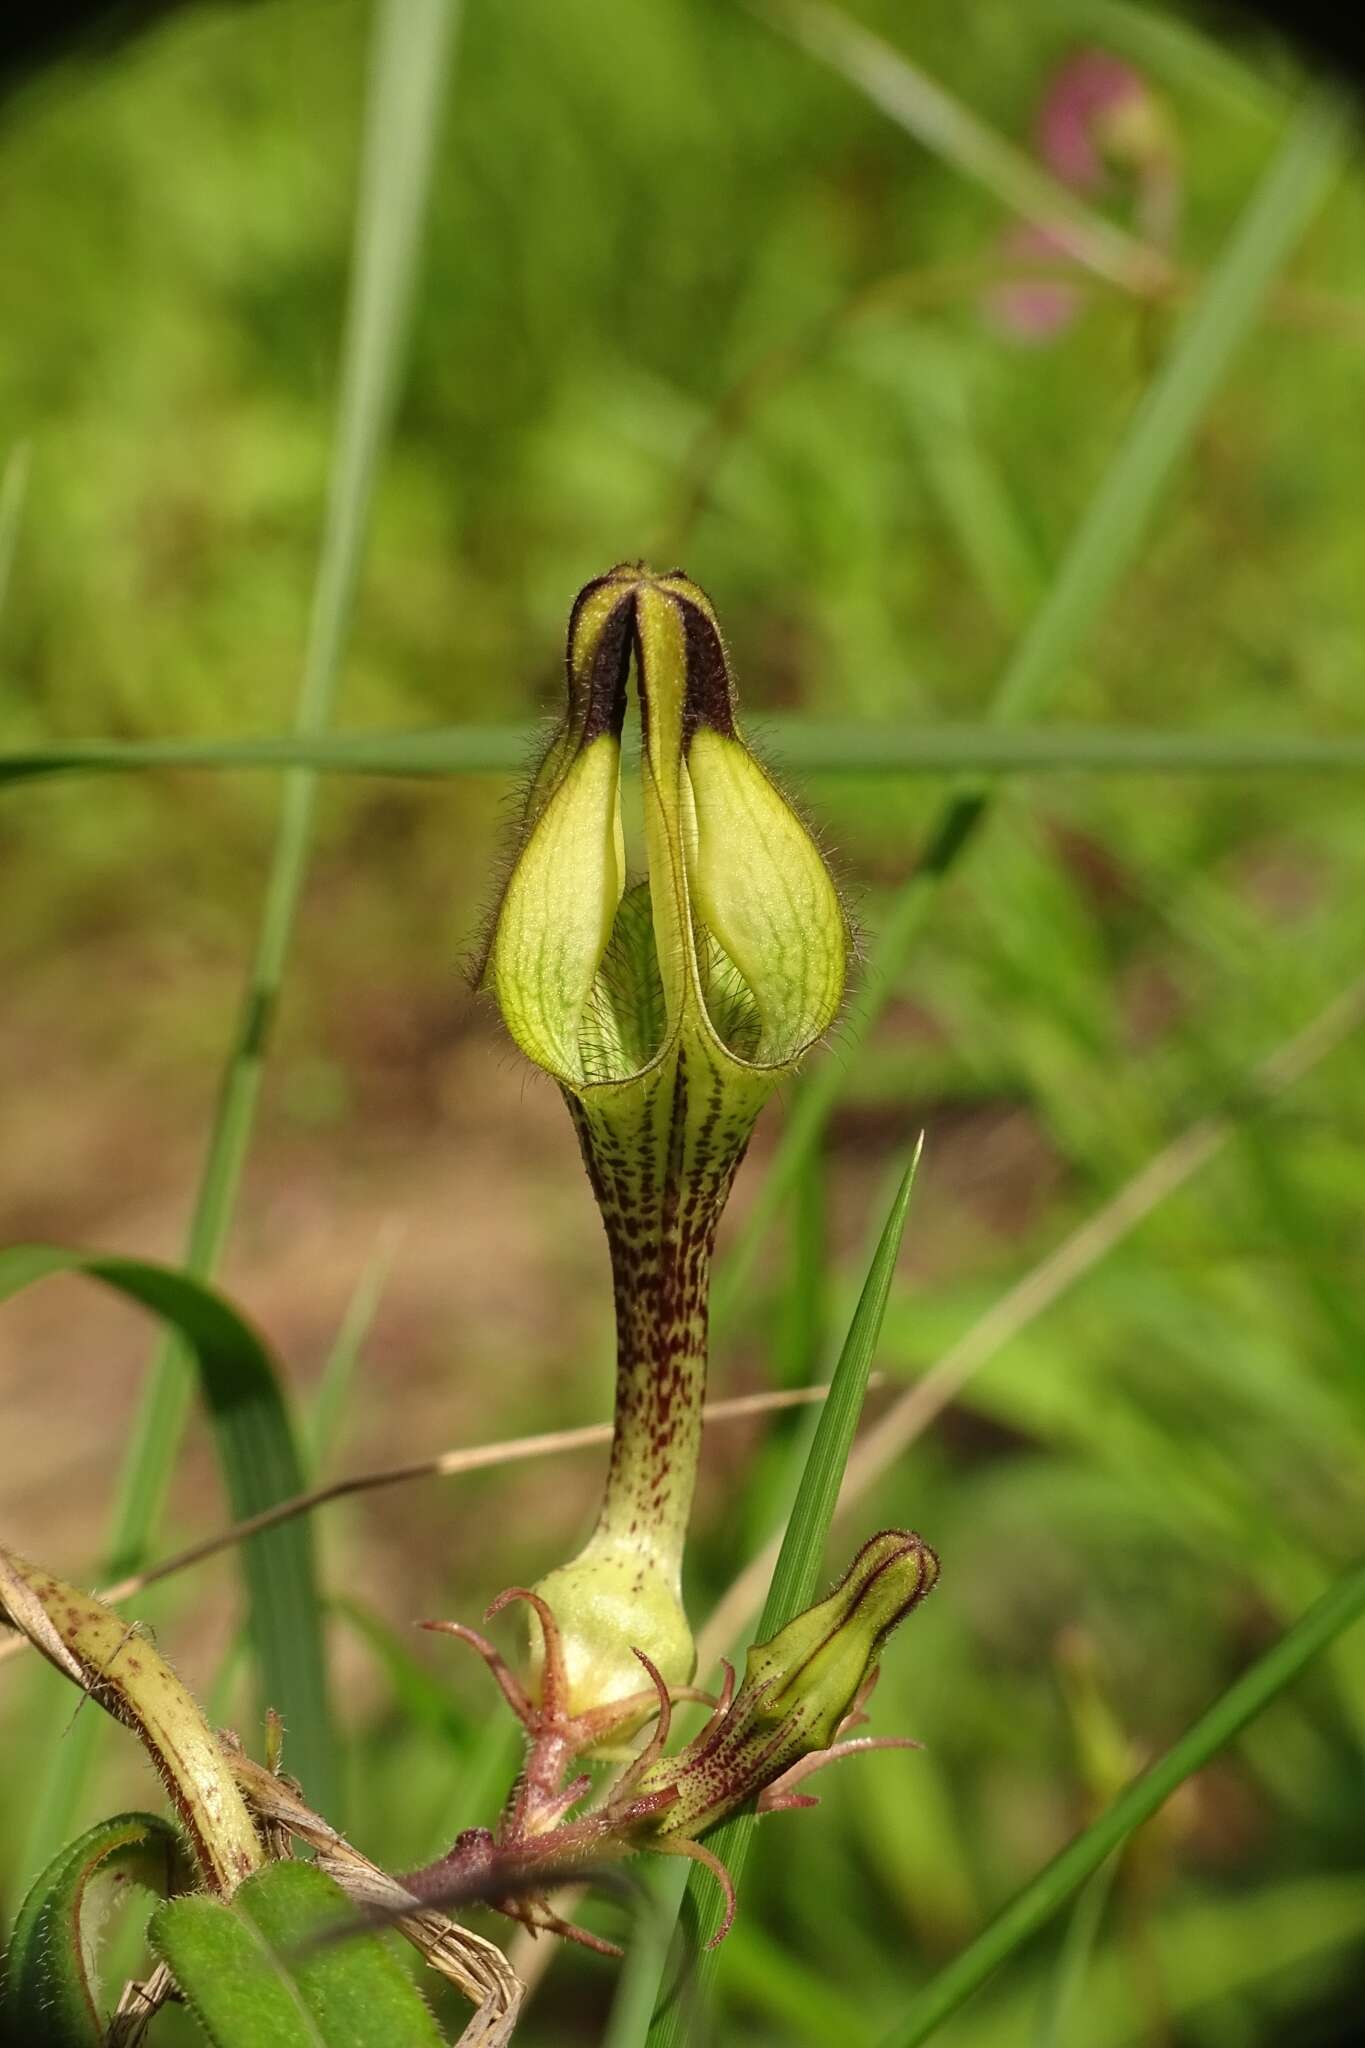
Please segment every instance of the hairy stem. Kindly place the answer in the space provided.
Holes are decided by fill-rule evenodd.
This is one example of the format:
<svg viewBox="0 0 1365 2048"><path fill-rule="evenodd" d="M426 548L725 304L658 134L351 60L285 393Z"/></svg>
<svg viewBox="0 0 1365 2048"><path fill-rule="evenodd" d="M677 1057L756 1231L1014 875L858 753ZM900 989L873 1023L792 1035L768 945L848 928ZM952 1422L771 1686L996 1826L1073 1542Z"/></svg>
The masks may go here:
<svg viewBox="0 0 1365 2048"><path fill-rule="evenodd" d="M718 1223L747 1143L748 1121L727 1112L718 1073L685 1042L640 1097L636 1129L622 1131L619 1113L609 1123L594 1115L592 1104L568 1098L588 1173L604 1219L612 1266L618 1345L615 1415L609 1469L597 1532L599 1540L643 1551L677 1578L696 1478L706 1377L710 1270Z"/></svg>

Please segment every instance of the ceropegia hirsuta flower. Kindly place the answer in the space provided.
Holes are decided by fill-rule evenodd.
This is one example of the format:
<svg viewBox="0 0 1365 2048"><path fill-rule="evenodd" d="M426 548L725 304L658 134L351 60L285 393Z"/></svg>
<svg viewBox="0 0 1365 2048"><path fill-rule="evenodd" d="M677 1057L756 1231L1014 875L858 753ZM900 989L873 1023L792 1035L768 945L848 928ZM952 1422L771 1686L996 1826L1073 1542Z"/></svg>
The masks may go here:
<svg viewBox="0 0 1365 2048"><path fill-rule="evenodd" d="M609 1239L619 1339L615 1431L600 1519L584 1550L538 1585L558 1629L566 1678L565 1712L580 1720L640 1692L639 1649L674 1688L690 1679L696 1657L680 1594L681 1561L696 1472L704 1385L710 1262L717 1224L761 1106L830 1024L842 998L848 954L847 923L825 863L806 828L742 740L729 663L711 603L687 577L624 564L586 586L573 606L567 637L567 711L529 791L521 839L490 937L484 972L517 1045L558 1082L568 1102ZM640 701L645 879L627 878L620 800L622 737L632 667Z"/></svg>

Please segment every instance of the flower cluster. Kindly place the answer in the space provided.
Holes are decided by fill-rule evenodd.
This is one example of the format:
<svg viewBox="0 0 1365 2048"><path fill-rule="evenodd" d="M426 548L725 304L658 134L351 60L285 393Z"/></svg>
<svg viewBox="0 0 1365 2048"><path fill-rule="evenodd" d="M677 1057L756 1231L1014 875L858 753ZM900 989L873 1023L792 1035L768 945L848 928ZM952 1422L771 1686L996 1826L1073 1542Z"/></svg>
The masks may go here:
<svg viewBox="0 0 1365 2048"><path fill-rule="evenodd" d="M468 1829L446 1856L401 1881L417 1897L445 1904L477 1895L533 1929L548 1929L613 1954L614 1946L558 1917L546 1896L549 1886L584 1865L645 1850L690 1857L712 1870L726 1897L726 1912L714 1940L724 1939L734 1914L734 1890L725 1867L700 1838L742 1809L764 1814L818 1803L796 1788L816 1770L851 1753L916 1746L903 1737L849 1738L877 1678L879 1653L891 1633L934 1587L939 1573L937 1555L914 1533L890 1529L866 1541L831 1593L748 1653L742 1684L727 1663L723 1690L701 1732L672 1757L666 1754L675 1695L644 1652L635 1653L648 1676L657 1722L650 1740L595 1811L569 1818L592 1789L587 1773L563 1780L574 1755L594 1734L564 1713L566 1677L555 1618L537 1594L513 1593L532 1602L540 1617L545 1644L540 1701L532 1701L490 1642L457 1623L429 1623L469 1642L487 1662L528 1736L528 1761L497 1831Z"/></svg>

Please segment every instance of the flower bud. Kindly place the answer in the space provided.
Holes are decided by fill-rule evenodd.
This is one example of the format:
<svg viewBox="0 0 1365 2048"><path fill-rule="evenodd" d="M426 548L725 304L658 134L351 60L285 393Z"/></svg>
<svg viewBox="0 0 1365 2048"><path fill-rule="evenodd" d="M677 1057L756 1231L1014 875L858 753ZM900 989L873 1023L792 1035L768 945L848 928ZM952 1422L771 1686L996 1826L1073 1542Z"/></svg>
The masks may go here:
<svg viewBox="0 0 1365 2048"><path fill-rule="evenodd" d="M673 1686L690 1679L695 1658L680 1591L681 1560L699 1447L711 1254L720 1215L762 1103L832 1022L843 993L849 941L841 904L818 848L739 734L728 660L710 602L686 577L623 564L581 591L568 625L566 714L528 794L522 838L490 936L485 971L513 1038L564 1090L608 1236L619 1334L616 1421L606 1493L595 1533L580 1556L539 1584L559 1623L572 1714L639 1692L639 1647ZM621 740L631 665L639 692L646 880L627 883L620 805Z"/></svg>
<svg viewBox="0 0 1365 2048"><path fill-rule="evenodd" d="M673 1758L659 1758L632 1781L632 1795L649 1796L672 1788L678 1795L653 1824L660 1839L697 1837L733 1812L760 1799L777 1781L814 1756L830 1753L841 1724L854 1713L873 1676L882 1647L891 1633L937 1583L937 1555L914 1533L891 1530L869 1539L830 1595L801 1614L768 1641L749 1649L742 1685L697 1739Z"/></svg>
<svg viewBox="0 0 1365 2048"><path fill-rule="evenodd" d="M848 951L845 919L825 865L807 830L740 738L727 656L709 600L686 578L624 565L583 589L573 607L567 641L567 713L528 792L520 844L490 936L485 969L509 1029L525 1054L579 1098L646 1080L688 1032L703 1040L725 1081L763 1096L829 1026L842 998ZM631 661L635 664L642 720L647 881L627 893L620 805L621 739Z"/></svg>
<svg viewBox="0 0 1365 2048"><path fill-rule="evenodd" d="M809 1748L827 1746L858 1696L891 1633L932 1590L940 1573L937 1555L914 1533L889 1529L867 1540L845 1574L828 1596L799 1615L766 1644L753 1646L748 1655L743 1690L750 1688L762 1699L759 1719L765 1723L798 1721Z"/></svg>

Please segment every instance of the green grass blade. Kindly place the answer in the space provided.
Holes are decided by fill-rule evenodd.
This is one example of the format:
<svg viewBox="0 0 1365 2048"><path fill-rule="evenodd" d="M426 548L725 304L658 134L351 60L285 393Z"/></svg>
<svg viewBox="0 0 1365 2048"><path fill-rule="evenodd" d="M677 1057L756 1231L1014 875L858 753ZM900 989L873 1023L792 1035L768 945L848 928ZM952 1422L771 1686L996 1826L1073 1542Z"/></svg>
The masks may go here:
<svg viewBox="0 0 1365 2048"><path fill-rule="evenodd" d="M909 1204L923 1148L921 1138L897 1190L871 1264L814 1435L755 1638L764 1641L812 1602L819 1582L825 1545L859 1417L903 1236Z"/></svg>
<svg viewBox="0 0 1365 2048"><path fill-rule="evenodd" d="M649 2036L691 1870L685 1862L669 1859L638 1873L643 1892L632 1918L630 1938L618 1978L602 2048L641 2048Z"/></svg>
<svg viewBox="0 0 1365 2048"><path fill-rule="evenodd" d="M1365 774L1365 738L1351 730L1333 734L1192 732L963 723L927 726L775 719L762 722L758 738L783 767L816 776L936 776L947 774L1277 775L1286 773ZM165 768L211 771L306 769L318 773L420 778L516 774L530 756L536 729L529 726L450 726L427 730L225 739L93 740L0 752L0 785L61 775L142 772Z"/></svg>
<svg viewBox="0 0 1365 2048"><path fill-rule="evenodd" d="M808 721L775 723L764 731L781 763L805 774L852 775L1025 774L1054 773L1239 775L1292 772L1360 773L1365 770L1365 741L1357 731L1323 735L1158 731L989 724L917 727Z"/></svg>
<svg viewBox="0 0 1365 2048"><path fill-rule="evenodd" d="M196 1372L233 1514L240 1519L302 1489L302 1468L277 1371L259 1336L223 1298L185 1273L145 1262L38 1245L0 1251L0 1301L51 1273L79 1273L101 1282L163 1319L178 1335L176 1361L193 1388ZM309 1790L317 1781L330 1786L335 1774L321 1617L310 1522L303 1517L250 1538L242 1547L242 1570L248 1596L251 1637L258 1661L264 1699L282 1712L290 1732L290 1767Z"/></svg>
<svg viewBox="0 0 1365 2048"><path fill-rule="evenodd" d="M861 1409L902 1240L907 1212L922 1149L922 1139L897 1190L857 1305L807 1457L755 1640L765 1641L811 1603L818 1587L827 1537ZM720 1924L721 1908L713 1878L698 1869L690 1875L683 1897L683 1916L701 1949L682 2001L657 2004L646 2039L649 2048L681 2048L688 2034L688 2006L706 1999L725 1951L703 1948ZM727 1822L708 1839L708 1845L725 1862L738 1886L747 1858L756 1818L746 1813Z"/></svg>
<svg viewBox="0 0 1365 2048"><path fill-rule="evenodd" d="M331 1458L341 1430L351 1390L392 1265L393 1237L387 1235L364 1269L348 1303L311 1404L303 1430L303 1446L311 1482L316 1484Z"/></svg>
<svg viewBox="0 0 1365 2048"><path fill-rule="evenodd" d="M913 2002L903 2020L885 2036L880 2048L920 2048L1008 1956L1029 1939L1141 1824L1157 1812L1176 1789L1224 1748L1352 1624L1365 1615L1365 1563L1364 1559L1345 1572L1290 1630L1225 1692L1175 1744L1116 1799L1103 1815L1054 1858L953 1962L946 1967Z"/></svg>
<svg viewBox="0 0 1365 2048"><path fill-rule="evenodd" d="M1146 392L1036 615L1004 670L993 701L992 718L1007 727L1037 715L1059 684L1141 545L1163 491L1191 441L1270 283L1342 166L1346 121L1337 99L1316 93L1299 112L1179 334L1166 361ZM718 1279L713 1308L720 1319L730 1310L805 1154L817 1141L841 1088L844 1070L868 1037L905 967L939 883L956 862L986 813L989 791L981 784L964 786L946 802L920 864L898 894L869 961L864 985L841 1026L842 1062L824 1061L798 1093L776 1153L731 1257Z"/></svg>
<svg viewBox="0 0 1365 2048"><path fill-rule="evenodd" d="M419 231L425 213L441 94L456 11L452 0L385 0L377 12L368 90L351 292L343 351L337 439L295 731L304 740L320 734L330 721L366 534L374 476L391 411L410 303ZM296 770L288 778L252 968L218 1101L188 1238L186 1268L200 1277L212 1274L225 1241L249 1141L270 1027L303 882L317 784L309 770ZM190 1386L175 1343L158 1352L124 1463L106 1562L107 1576L119 1577L143 1561L166 1492L186 1417ZM62 1744L35 1821L34 1844L44 1860L64 1832L93 1752L96 1723L86 1716L79 1741ZM310 1796L336 1816L338 1774L321 1759Z"/></svg>
<svg viewBox="0 0 1365 2048"><path fill-rule="evenodd" d="M1301 110L1201 294L1183 322L1169 359L1140 402L1115 461L1110 465L1039 612L1003 676L994 708L995 717L1006 721L1030 716L1064 665L1073 658L1122 574L1131 566L1161 496L1215 394L1236 349L1251 328L1266 291L1340 171L1348 129L1344 110L1336 99L1317 94Z"/></svg>

